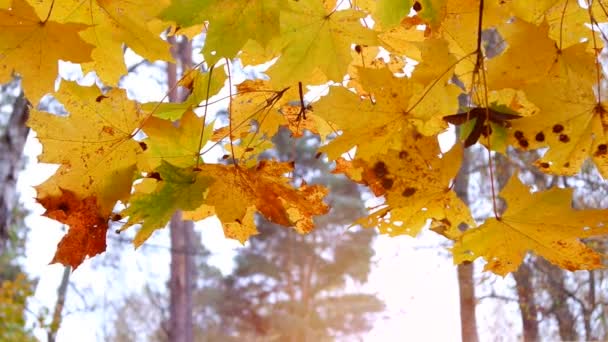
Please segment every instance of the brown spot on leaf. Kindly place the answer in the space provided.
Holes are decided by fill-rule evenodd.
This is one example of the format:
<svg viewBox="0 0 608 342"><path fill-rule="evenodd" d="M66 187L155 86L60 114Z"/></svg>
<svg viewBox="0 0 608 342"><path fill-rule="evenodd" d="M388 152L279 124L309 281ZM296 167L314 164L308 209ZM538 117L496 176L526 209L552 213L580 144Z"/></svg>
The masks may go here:
<svg viewBox="0 0 608 342"><path fill-rule="evenodd" d="M557 134L557 133L561 133L564 129L564 126L560 124L557 124L553 126L552 131Z"/></svg>
<svg viewBox="0 0 608 342"><path fill-rule="evenodd" d="M539 164L541 168L542 168L546 169L550 167L550 164L546 162L543 162Z"/></svg>
<svg viewBox="0 0 608 342"><path fill-rule="evenodd" d="M389 178L383 178L381 182L384 189L389 190L393 187L394 181L393 179Z"/></svg>
<svg viewBox="0 0 608 342"><path fill-rule="evenodd" d="M411 187L409 187L403 190L402 194L404 197L409 197L415 194L417 190L418 189Z"/></svg>
<svg viewBox="0 0 608 342"><path fill-rule="evenodd" d="M422 9L422 4L421 6L420 2L416 1L413 6L413 8L416 12L420 12Z"/></svg>
<svg viewBox="0 0 608 342"><path fill-rule="evenodd" d="M362 51L362 47L359 45L355 45L355 48L354 48L357 53L360 54Z"/></svg>
<svg viewBox="0 0 608 342"><path fill-rule="evenodd" d="M543 142L545 140L545 136L543 132L540 132L536 134L535 139L538 142Z"/></svg>
<svg viewBox="0 0 608 342"><path fill-rule="evenodd" d="M148 174L148 178L152 178L158 180L158 181L162 181L162 178L158 172L151 172Z"/></svg>
<svg viewBox="0 0 608 342"><path fill-rule="evenodd" d="M399 157L400 159L404 159L408 157L409 155L410 154L406 151L400 151L399 153Z"/></svg>
<svg viewBox="0 0 608 342"><path fill-rule="evenodd" d="M523 139L524 137L524 135L522 131L515 131L514 133L514 137L518 140Z"/></svg>
<svg viewBox="0 0 608 342"><path fill-rule="evenodd" d="M525 139L521 139L518 141L519 145L523 148L525 148L529 147L529 142Z"/></svg>
<svg viewBox="0 0 608 342"><path fill-rule="evenodd" d="M379 161L374 165L373 170L374 173L377 177L382 178L388 174L389 173L385 163L381 161Z"/></svg>
<svg viewBox="0 0 608 342"><path fill-rule="evenodd" d="M104 99L108 98L109 97L104 95L100 95L98 96L97 96L95 101L99 103L100 102Z"/></svg>
<svg viewBox="0 0 608 342"><path fill-rule="evenodd" d="M144 142L139 142L139 144L143 151L146 151L147 149L147 144Z"/></svg>
<svg viewBox="0 0 608 342"><path fill-rule="evenodd" d="M564 143L568 143L570 140L569 136L565 134L560 134L559 139L560 142Z"/></svg>
<svg viewBox="0 0 608 342"><path fill-rule="evenodd" d="M103 132L113 136L114 134L115 136L115 131L113 127L107 126L103 126L102 130Z"/></svg>
<svg viewBox="0 0 608 342"><path fill-rule="evenodd" d="M606 144L600 144L599 146L598 144L597 150L595 154L595 156L599 156L606 155L608 152L608 145Z"/></svg>

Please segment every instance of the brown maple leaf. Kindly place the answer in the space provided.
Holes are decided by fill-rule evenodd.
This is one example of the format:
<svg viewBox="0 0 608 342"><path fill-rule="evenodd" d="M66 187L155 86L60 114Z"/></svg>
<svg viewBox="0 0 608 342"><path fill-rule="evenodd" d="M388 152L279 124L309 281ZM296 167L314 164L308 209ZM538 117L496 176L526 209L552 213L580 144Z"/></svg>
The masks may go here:
<svg viewBox="0 0 608 342"><path fill-rule="evenodd" d="M82 263L87 256L92 257L105 251L106 247L106 234L108 227L107 219L100 216L96 198L92 196L83 199L79 199L76 194L70 191L62 189L61 195L39 199L39 201L47 210L43 215L70 226L68 232L58 244L57 250L50 264L58 262L75 269Z"/></svg>

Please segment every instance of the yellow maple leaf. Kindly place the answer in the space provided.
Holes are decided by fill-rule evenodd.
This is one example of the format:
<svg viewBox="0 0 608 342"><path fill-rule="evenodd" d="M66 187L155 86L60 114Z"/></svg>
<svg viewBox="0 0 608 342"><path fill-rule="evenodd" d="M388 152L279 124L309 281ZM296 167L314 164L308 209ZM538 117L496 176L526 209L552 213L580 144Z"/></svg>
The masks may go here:
<svg viewBox="0 0 608 342"><path fill-rule="evenodd" d="M410 137L404 149L399 151L391 150L384 154L378 154L368 160L355 159L349 166L345 166L343 160L341 168L354 181L365 184L378 196L385 196L387 202L375 210L368 216L356 221L363 226L370 228L377 227L381 232L392 236L404 234L416 236L427 223L428 218L444 226L447 236L458 236L458 226L463 223L471 226L475 225L466 206L451 189L452 182L460 167L463 150L462 145L458 144L441 158L436 157L440 152L436 137L418 137Z"/></svg>
<svg viewBox="0 0 608 342"><path fill-rule="evenodd" d="M532 251L558 266L571 271L583 269L594 269L603 267L601 256L578 239L608 233L608 212L604 210L572 210L571 205L572 189L552 189L531 194L527 186L523 185L515 174L501 193L507 205L507 209L499 219L491 218L478 228L467 230L454 245L453 250L455 263L474 260L482 256L487 262L485 269L504 276L510 272L516 271L528 251Z"/></svg>
<svg viewBox="0 0 608 342"><path fill-rule="evenodd" d="M533 24L539 24L546 22L548 26L548 33L549 37L558 42L560 48L565 48L579 43L585 40L590 40L592 32L588 26L590 19L588 10L580 6L578 1L562 0L539 0L535 1L521 0L508 0L498 2L499 6L507 12ZM592 12L604 15L604 10L600 7L605 6L600 1L592 1Z"/></svg>
<svg viewBox="0 0 608 342"><path fill-rule="evenodd" d="M342 87L333 87L328 95L313 105L314 112L320 117L330 122L335 131L341 130L342 134L320 149L333 160L357 145L357 156L364 159L391 149L402 150L403 136L408 136L414 129L426 135L436 134L447 127L441 116L456 111L458 106L456 96L460 91L456 86L449 84L425 87L406 78L397 78L387 69L365 69L359 68L359 83L373 96L364 99ZM446 101L444 96L450 96L451 101Z"/></svg>
<svg viewBox="0 0 608 342"><path fill-rule="evenodd" d="M101 215L108 217L117 200L127 198L130 193L137 157L142 150L142 146L132 138L135 130L139 128L145 119L138 106L127 98L124 90L114 89L104 95L95 87L83 87L71 82L63 82L59 91L54 96L65 106L69 116L62 116L33 110L27 124L37 132L37 136L43 146L43 152L39 157L39 162L60 164L59 168L53 176L37 187L38 199L60 195L61 189L70 191L80 198L96 197L97 204Z"/></svg>
<svg viewBox="0 0 608 342"><path fill-rule="evenodd" d="M80 63L91 60L91 51L93 47L85 42L78 36L79 32L87 28L86 25L70 23L64 24L56 22L56 16L52 15L48 18L38 16L32 7L25 0L14 0L10 10L0 9L0 29L2 33L0 37L0 83L8 82L15 71L22 76L22 85L26 95L32 103L37 104L41 97L47 93L54 91L54 83L57 77L59 59Z"/></svg>
<svg viewBox="0 0 608 342"><path fill-rule="evenodd" d="M537 115L515 121L509 137L513 145L523 149L530 149L549 146L549 150L535 163L544 172L563 175L573 175L579 172L581 165L587 158L591 157L604 177L608 176L608 161L606 149L608 142L608 113L604 103L599 103L594 92L593 73L591 69L581 73L582 68L577 66L582 63L593 65L593 56L585 51L584 45L579 44L570 47L561 53L547 76L539 82L523 87L526 97L541 110Z"/></svg>
<svg viewBox="0 0 608 342"><path fill-rule="evenodd" d="M474 53L477 48L479 30L478 26L479 22L479 0L459 0L461 1L450 0L445 3L445 10L440 11L443 17L438 26L432 33L441 37L447 41L449 47L449 51L455 56L457 60L462 60L455 68L456 74L468 90L470 87L476 62ZM487 29L499 24L509 19L506 12L499 6L499 2L493 1L484 1L482 29Z"/></svg>
<svg viewBox="0 0 608 342"><path fill-rule="evenodd" d="M310 232L314 226L312 218L315 215L323 215L328 211L328 207L322 201L328 190L319 185L303 185L296 189L289 185L289 180L284 175L292 171L294 167L288 163L280 163L272 161L261 161L258 165L247 169L240 167L208 164L201 166L201 174L215 179L210 188L204 204L214 207L215 213L222 223L227 236L235 237L243 243L249 235L254 234L254 217L250 208L254 208L270 221L285 226L293 226L295 230L302 234Z"/></svg>
<svg viewBox="0 0 608 342"><path fill-rule="evenodd" d="M120 79L127 71L124 61L123 50L123 44L134 50L139 55L151 61L159 60L172 61L169 46L160 36L159 25L148 25L160 12L168 4L167 0L156 1L136 0L125 1L119 0L43 0L35 2L38 13L52 11L53 17L62 23L79 23L88 25L88 28L81 33L81 37L87 42L93 44L95 47L92 53L93 63L82 64L84 71L95 71L104 83L111 85L116 85Z"/></svg>
<svg viewBox="0 0 608 342"><path fill-rule="evenodd" d="M224 1L220 0L205 9L209 17L209 27L206 41L202 52L208 64L213 64L219 59L223 57L233 58L248 40L255 40L263 46L267 46L271 39L279 35L279 12L286 4L287 0L250 0Z"/></svg>
<svg viewBox="0 0 608 342"><path fill-rule="evenodd" d="M280 17L281 35L283 39L283 47L277 63L269 69L268 73L271 78L271 83L279 88L294 84L300 81L307 84L311 76L317 68L330 80L341 81L346 73L349 64L352 58L351 53L351 44L377 45L377 38L375 33L362 25L360 20L366 16L365 12L353 10L342 10L336 11L331 8L327 8L322 2L315 0L304 0L295 2L290 0L288 8L282 11Z"/></svg>
<svg viewBox="0 0 608 342"><path fill-rule="evenodd" d="M209 139L213 131L213 124L205 125L202 117L197 117L193 111L189 109L181 118L177 127L173 122L153 117L148 118L142 128L148 137L143 142L147 147L143 154L140 155L139 161L140 169L150 171L158 167L162 161L166 161L172 165L185 168L186 167L195 166L197 163L202 164L201 149Z"/></svg>

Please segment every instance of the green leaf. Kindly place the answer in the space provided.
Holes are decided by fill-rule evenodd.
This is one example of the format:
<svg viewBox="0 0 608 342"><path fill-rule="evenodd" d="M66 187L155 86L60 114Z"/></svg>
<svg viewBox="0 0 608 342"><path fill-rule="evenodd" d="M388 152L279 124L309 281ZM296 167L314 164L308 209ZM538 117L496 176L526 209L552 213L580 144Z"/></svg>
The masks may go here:
<svg viewBox="0 0 608 342"><path fill-rule="evenodd" d="M376 8L375 17L380 23L384 27L390 28L396 26L400 23L402 19L408 15L413 4L411 0L379 0Z"/></svg>
<svg viewBox="0 0 608 342"><path fill-rule="evenodd" d="M129 217L128 222L120 229L123 230L137 223L141 223L142 227L137 233L134 240L135 248L139 247L154 231L166 225L175 211L180 210L194 210L202 205L208 188L214 179L204 175L192 168L180 168L163 161L156 171L161 179L147 178L136 186L136 192L131 198L129 207L124 210L120 215Z"/></svg>

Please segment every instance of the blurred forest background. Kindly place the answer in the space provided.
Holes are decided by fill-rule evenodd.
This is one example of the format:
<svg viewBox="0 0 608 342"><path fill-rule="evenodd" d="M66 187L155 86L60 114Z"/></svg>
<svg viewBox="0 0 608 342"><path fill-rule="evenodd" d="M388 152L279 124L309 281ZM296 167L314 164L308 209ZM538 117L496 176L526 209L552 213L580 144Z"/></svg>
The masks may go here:
<svg viewBox="0 0 608 342"><path fill-rule="evenodd" d="M118 341L291 341L371 340L373 327L399 313L388 309L392 298L367 283L370 275L378 265L379 238L374 231L347 227L347 223L362 215L373 196L345 178L331 173L333 166L317 155L320 137L307 133L297 139L284 130L272 138L275 149L262 157L296 162L294 182L325 184L331 191L327 199L334 210L316 220L317 230L304 236L259 219L260 234L230 254L216 255L212 244L219 239L205 239L200 225L174 220L167 232L132 253L129 236L109 234L108 253L90 263L89 271L64 269L55 283L46 283L42 290L36 274L30 274L24 265L35 251L27 247L32 235L45 235L45 227L28 226L26 218L30 213L24 203L32 200L20 197L17 185L19 174L34 155L24 150L29 130L24 125L29 111L16 80L0 88L0 337L0 341L56 340L61 334L62 321L69 315L87 315L96 322L98 339ZM571 273L557 268L542 259L529 256L517 272L503 279L481 271L481 263L453 266L453 285L458 287L461 337L465 341L492 340L608 340L608 272L601 270ZM201 42L173 41L177 64L149 63L126 51L130 74L121 85L146 84L166 92L199 56ZM576 188L574 204L578 208L607 208L608 186L589 163L578 176L570 177L548 176L532 168L520 173L520 177L537 190L568 185ZM455 184L459 196L470 203L476 220L482 221L491 213L487 149L475 145L466 151L465 161ZM503 186L515 168L528 166L535 155L509 151L508 157L494 155L498 181ZM156 269L140 269L140 280L123 289L111 281L115 276L137 267L131 257L135 254L153 260ZM426 240L434 243L420 247L442 256L446 265L451 263L445 241L438 237ZM50 96L40 103L45 110L61 113L61 108ZM104 274L105 283L79 277L78 272ZM70 79L82 78L77 71L64 67L63 76ZM606 240L595 240L592 247L600 251L608 251ZM145 89L131 89L130 96L138 99L150 92ZM407 277L399 264L395 264L391 277ZM259 71L240 69L241 77L259 77ZM409 331L394 331L394 341L406 339ZM176 92L169 99L177 102L188 94ZM429 322L427 329L441 329L442 322ZM226 111L220 108L214 117L225 120ZM39 296L52 297L52 306L40 301ZM440 307L420 307L416 310L444 310ZM427 279L414 278L407 281L425 284Z"/></svg>

